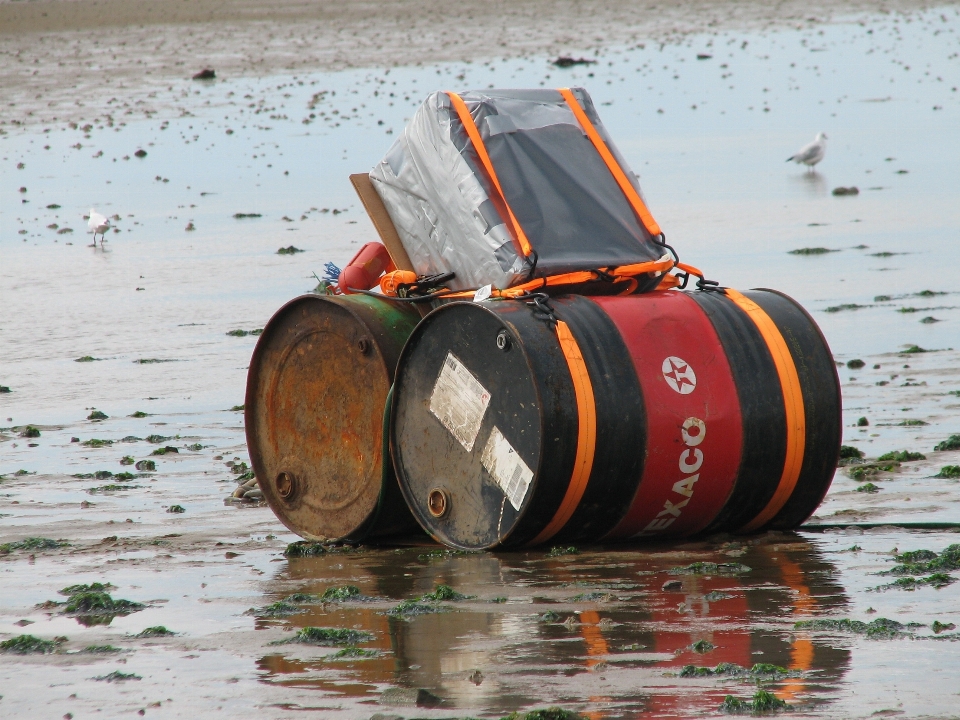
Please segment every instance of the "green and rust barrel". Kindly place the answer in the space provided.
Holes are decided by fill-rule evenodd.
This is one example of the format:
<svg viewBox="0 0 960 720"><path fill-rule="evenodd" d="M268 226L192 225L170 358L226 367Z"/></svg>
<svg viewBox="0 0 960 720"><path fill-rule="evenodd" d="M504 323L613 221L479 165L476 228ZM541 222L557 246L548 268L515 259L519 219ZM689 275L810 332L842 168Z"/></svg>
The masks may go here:
<svg viewBox="0 0 960 720"><path fill-rule="evenodd" d="M792 299L770 290L726 291L664 291L625 297L565 296L551 300L552 316L519 301L448 304L432 312L411 335L398 365L392 409L391 446L395 468L406 500L422 526L437 540L459 548L513 547L550 542L621 541L650 536L685 536L705 532L795 528L814 512L829 487L837 462L841 436L840 387L831 353L814 320Z"/></svg>
<svg viewBox="0 0 960 720"><path fill-rule="evenodd" d="M281 521L292 531L308 539L352 541L418 530L404 501L385 451L385 409L401 349L421 317L413 308L362 295L340 296L304 295L285 304L268 322L256 346L249 366L245 403L246 438L253 468L267 502Z"/></svg>

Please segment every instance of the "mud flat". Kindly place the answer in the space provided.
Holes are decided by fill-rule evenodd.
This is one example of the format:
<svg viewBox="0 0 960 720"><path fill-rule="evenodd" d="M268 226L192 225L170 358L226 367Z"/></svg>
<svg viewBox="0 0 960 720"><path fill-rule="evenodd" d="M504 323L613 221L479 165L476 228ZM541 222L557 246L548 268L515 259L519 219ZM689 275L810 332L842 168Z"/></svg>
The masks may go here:
<svg viewBox="0 0 960 720"><path fill-rule="evenodd" d="M138 105L139 112L157 109L159 97L172 81L188 78L205 67L215 68L220 77L264 77L278 74L354 68L385 68L453 61L461 62L532 55L559 55L639 42L673 42L687 35L731 29L752 30L814 26L836 18L921 10L937 4L904 0L888 2L828 2L732 3L720 1L668 3L652 0L624 4L605 0L570 1L528 0L462 6L437 0L324 3L285 0L225 2L213 0L185 3L173 0L2 0L0 8L0 82L4 92L0 121L37 123L92 121L102 113L116 114L110 98L122 98Z"/></svg>

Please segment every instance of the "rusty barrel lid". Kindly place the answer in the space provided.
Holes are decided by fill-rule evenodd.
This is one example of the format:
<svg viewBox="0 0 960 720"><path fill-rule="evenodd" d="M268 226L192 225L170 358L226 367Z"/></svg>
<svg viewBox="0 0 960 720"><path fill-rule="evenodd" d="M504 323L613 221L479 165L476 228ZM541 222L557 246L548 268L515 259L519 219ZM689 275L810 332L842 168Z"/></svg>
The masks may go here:
<svg viewBox="0 0 960 720"><path fill-rule="evenodd" d="M384 464L384 411L400 351L420 317L415 309L368 296L327 296L310 294L296 298L279 309L265 327L253 353L248 373L245 403L246 437L252 464L266 500L279 519L293 532L313 540L351 540L416 530L416 525L402 498L388 458Z"/></svg>

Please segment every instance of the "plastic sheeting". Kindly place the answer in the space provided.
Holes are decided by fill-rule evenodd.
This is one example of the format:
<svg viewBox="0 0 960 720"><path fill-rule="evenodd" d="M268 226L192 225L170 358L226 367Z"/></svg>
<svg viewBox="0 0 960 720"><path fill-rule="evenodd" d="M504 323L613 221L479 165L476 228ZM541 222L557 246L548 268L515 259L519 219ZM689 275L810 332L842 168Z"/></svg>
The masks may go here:
<svg viewBox="0 0 960 720"><path fill-rule="evenodd" d="M509 206L536 254L536 263L524 256L508 225L508 217L446 93L436 92L428 97L370 177L392 219L417 273L427 275L454 271L453 290L476 288L489 284L502 289L534 277L657 260L664 252L643 226L610 171L558 91L537 89L470 92L461 95L480 133ZM639 194L637 181L608 136L585 89L571 91Z"/></svg>

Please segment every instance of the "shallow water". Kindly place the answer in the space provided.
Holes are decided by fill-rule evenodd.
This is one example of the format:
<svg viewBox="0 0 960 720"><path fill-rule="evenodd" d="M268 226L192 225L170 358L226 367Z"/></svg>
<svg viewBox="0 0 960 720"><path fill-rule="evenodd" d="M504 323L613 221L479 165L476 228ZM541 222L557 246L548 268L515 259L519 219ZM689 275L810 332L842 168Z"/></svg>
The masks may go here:
<svg viewBox="0 0 960 720"><path fill-rule="evenodd" d="M845 439L873 456L907 447L928 457L871 478L883 490L867 495L843 469L813 523L960 522L956 481L933 478L942 465L960 463L960 451L931 452L933 445L959 429L960 355L957 351L960 299L951 272L958 264L959 13L952 8L788 31L693 36L673 45L606 49L595 64L560 71L544 58L177 83L157 97L151 118L118 99L112 123L102 118L89 129L30 125L0 134L0 383L13 391L0 397L0 543L33 535L66 539L71 548L0 556L0 634L68 635L67 654L3 660L2 714L21 716L100 710L103 715L197 713L284 717L323 707L323 717L369 717L387 686L426 687L446 701L441 710L417 709L419 716L484 715L559 703L605 717L713 715L726 693L748 698L756 679L674 677L685 664L770 662L801 672L770 685L802 714L849 718L883 710L940 716L955 712L959 646L919 627L917 639L869 640L858 636L794 631L793 621L812 616L959 623L957 586L876 592L892 548L943 550L956 535L885 529L778 536L646 548L598 549L553 559L543 553L422 557L425 548L372 550L287 561L279 552L293 539L266 508L223 507L235 475L223 463L246 460L240 405L254 336L231 337L227 331L259 329L284 301L314 287L326 261L342 265L374 233L346 178L378 161L426 93L439 88L582 85L590 91L612 136L641 178L649 206L683 258L729 286L781 288L811 310L839 360L864 359L863 369L840 368L845 400ZM149 609L93 627L36 606L70 583L112 580L116 596L149 603ZM308 624L369 629L380 657L332 662L313 646L269 644ZM243 613L297 592L316 592L348 582L378 601L337 607L310 605L304 614L273 620ZM426 593L440 581L477 598L450 604L456 611L399 621L383 614L399 601ZM681 576L682 590L661 592L669 568L696 561L741 562L753 570L733 577ZM782 161L821 130L830 136L827 157L814 174ZM91 208L121 216L103 249L92 247L81 216ZM137 474L126 491L89 491L118 480L71 477L106 469ZM182 634L170 639L138 640L127 635L161 623ZM109 685L89 680L119 667L144 679ZM121 657L71 654L93 643L125 647ZM155 474L117 464L124 455L157 461ZM685 648L700 638L718 646L703 657ZM838 250L814 257L787 254L805 246ZM834 186L859 186L856 197L834 197ZM85 447L73 438L115 440L103 448ZM599 602L571 600L591 591L613 594ZM18 437L27 422L41 428L39 439ZM100 422L84 420L95 407L111 416ZM912 343L938 352L899 354ZM733 597L710 602L702 597L714 589ZM278 256L291 243L306 252ZM180 453L151 456L167 444ZM550 609L560 622L536 619Z"/></svg>

